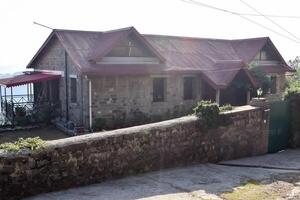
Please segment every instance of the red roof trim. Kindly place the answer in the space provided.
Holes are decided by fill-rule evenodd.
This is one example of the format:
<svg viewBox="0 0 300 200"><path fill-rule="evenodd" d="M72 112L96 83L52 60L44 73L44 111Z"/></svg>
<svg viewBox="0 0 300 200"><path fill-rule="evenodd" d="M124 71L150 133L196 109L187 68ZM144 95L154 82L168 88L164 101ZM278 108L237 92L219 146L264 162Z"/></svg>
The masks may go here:
<svg viewBox="0 0 300 200"><path fill-rule="evenodd" d="M52 80L58 79L62 76L59 74L52 73L46 72L33 72L35 73L30 72L29 74L23 73L25 74L17 75L11 77L0 79L0 85L2 85L6 87L13 87L22 85L30 83L34 83L47 81Z"/></svg>

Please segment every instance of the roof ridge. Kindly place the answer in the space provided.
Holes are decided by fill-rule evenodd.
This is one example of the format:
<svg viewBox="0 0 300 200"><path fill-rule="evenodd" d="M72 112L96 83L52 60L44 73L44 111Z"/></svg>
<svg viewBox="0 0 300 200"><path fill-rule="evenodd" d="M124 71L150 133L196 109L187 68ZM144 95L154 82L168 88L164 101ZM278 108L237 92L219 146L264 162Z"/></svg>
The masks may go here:
<svg viewBox="0 0 300 200"><path fill-rule="evenodd" d="M266 37L257 37L251 38L237 39L233 39L230 41L239 41L252 40L266 39L270 39L270 37L268 36L264 36Z"/></svg>
<svg viewBox="0 0 300 200"><path fill-rule="evenodd" d="M203 40L209 40L222 41L226 41L230 42L232 41L249 40L262 39L266 39L270 38L268 36L262 37L247 38L237 39L225 39L213 38L197 37L184 36L168 35L151 34L141 34L142 36L157 37L167 37L171 38L186 39Z"/></svg>
<svg viewBox="0 0 300 200"><path fill-rule="evenodd" d="M83 32L98 33L104 33L101 31L96 31L82 30L68 29L53 29L53 32Z"/></svg>
<svg viewBox="0 0 300 200"><path fill-rule="evenodd" d="M122 31L134 29L136 29L132 26L123 28L109 30L107 31L102 32L104 33L108 33Z"/></svg>
<svg viewBox="0 0 300 200"><path fill-rule="evenodd" d="M209 38L194 37L188 36L181 36L171 35L167 35L151 34L141 34L142 36L157 37L166 37L171 38L186 39L202 40L216 40L225 41L229 41L231 40L225 39Z"/></svg>

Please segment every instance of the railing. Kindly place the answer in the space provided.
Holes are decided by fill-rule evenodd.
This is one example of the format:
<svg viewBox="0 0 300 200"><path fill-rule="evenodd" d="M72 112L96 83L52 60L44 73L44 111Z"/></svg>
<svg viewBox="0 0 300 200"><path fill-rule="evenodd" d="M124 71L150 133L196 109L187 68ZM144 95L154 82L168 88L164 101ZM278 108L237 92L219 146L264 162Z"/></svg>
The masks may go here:
<svg viewBox="0 0 300 200"><path fill-rule="evenodd" d="M5 121L13 125L17 123L18 125L21 121L25 122L30 123L40 122L44 120L45 122L49 121L53 117L60 114L60 104L57 102L52 102L44 101L34 102L34 98L33 95L13 95L12 98L9 96L1 96L1 111L5 117Z"/></svg>
<svg viewBox="0 0 300 200"><path fill-rule="evenodd" d="M32 110L33 108L34 99L33 95L16 95L10 96L2 96L1 99L1 111L6 115L12 116L12 112L15 112L15 108L17 108L21 107L25 109L25 111Z"/></svg>

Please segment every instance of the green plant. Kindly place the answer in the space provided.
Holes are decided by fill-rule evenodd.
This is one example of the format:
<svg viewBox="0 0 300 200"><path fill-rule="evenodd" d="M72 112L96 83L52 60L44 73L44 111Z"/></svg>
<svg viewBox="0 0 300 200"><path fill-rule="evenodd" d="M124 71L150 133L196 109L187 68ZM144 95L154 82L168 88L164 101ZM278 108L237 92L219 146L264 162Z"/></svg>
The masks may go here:
<svg viewBox="0 0 300 200"><path fill-rule="evenodd" d="M233 110L233 106L229 104L225 104L225 105L219 107L220 112L230 111Z"/></svg>
<svg viewBox="0 0 300 200"><path fill-rule="evenodd" d="M200 119L202 128L205 129L213 128L218 126L219 114L220 112L218 104L214 103L213 103L210 101L205 101L201 100L203 101L198 102L196 107L193 109L196 116Z"/></svg>
<svg viewBox="0 0 300 200"><path fill-rule="evenodd" d="M288 99L292 96L298 94L300 94L300 86L299 88L297 87L290 87L286 88L286 89L284 93L284 99L286 100Z"/></svg>
<svg viewBox="0 0 300 200"><path fill-rule="evenodd" d="M105 118L101 118L99 117L95 119L94 128L93 126L94 130L99 131L103 130L107 128L107 120Z"/></svg>
<svg viewBox="0 0 300 200"><path fill-rule="evenodd" d="M134 109L136 110L131 110L130 115L131 116L130 120L130 124L133 125L138 125L145 124L150 122L150 116L143 112L138 109Z"/></svg>
<svg viewBox="0 0 300 200"><path fill-rule="evenodd" d="M287 80L287 86L284 93L284 99L288 99L292 96L296 94L300 94L300 70L297 70L297 73L292 76L293 77L288 77Z"/></svg>
<svg viewBox="0 0 300 200"><path fill-rule="evenodd" d="M1 149L8 152L18 152L22 150L38 150L44 147L45 143L46 142L39 137L33 137L35 138L30 138L22 139L24 138L19 138L16 142L12 143L11 142L7 143L0 144L0 149Z"/></svg>

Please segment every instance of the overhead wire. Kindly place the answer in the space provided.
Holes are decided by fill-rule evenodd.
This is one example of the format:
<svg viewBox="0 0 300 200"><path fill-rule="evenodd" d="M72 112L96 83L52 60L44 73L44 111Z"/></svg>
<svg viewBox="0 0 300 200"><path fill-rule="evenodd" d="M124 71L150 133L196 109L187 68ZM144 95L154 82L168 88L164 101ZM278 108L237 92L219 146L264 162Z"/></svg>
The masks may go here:
<svg viewBox="0 0 300 200"><path fill-rule="evenodd" d="M290 37L275 30L257 22L256 21L244 16L243 14L229 10L221 8L207 4L198 1L192 0L179 0L181 1L195 5L205 7L216 10L227 13L237 16L238 16L252 23L265 29L283 37L292 41L299 44L300 42L300 41L296 40L295 39Z"/></svg>
<svg viewBox="0 0 300 200"><path fill-rule="evenodd" d="M240 0L240 2L241 2L248 7L257 13L261 16L265 18L273 24L280 28L280 29L284 31L299 41L300 41L300 40L296 35L292 33L282 26L270 18L266 15L259 11L255 8L243 0Z"/></svg>

